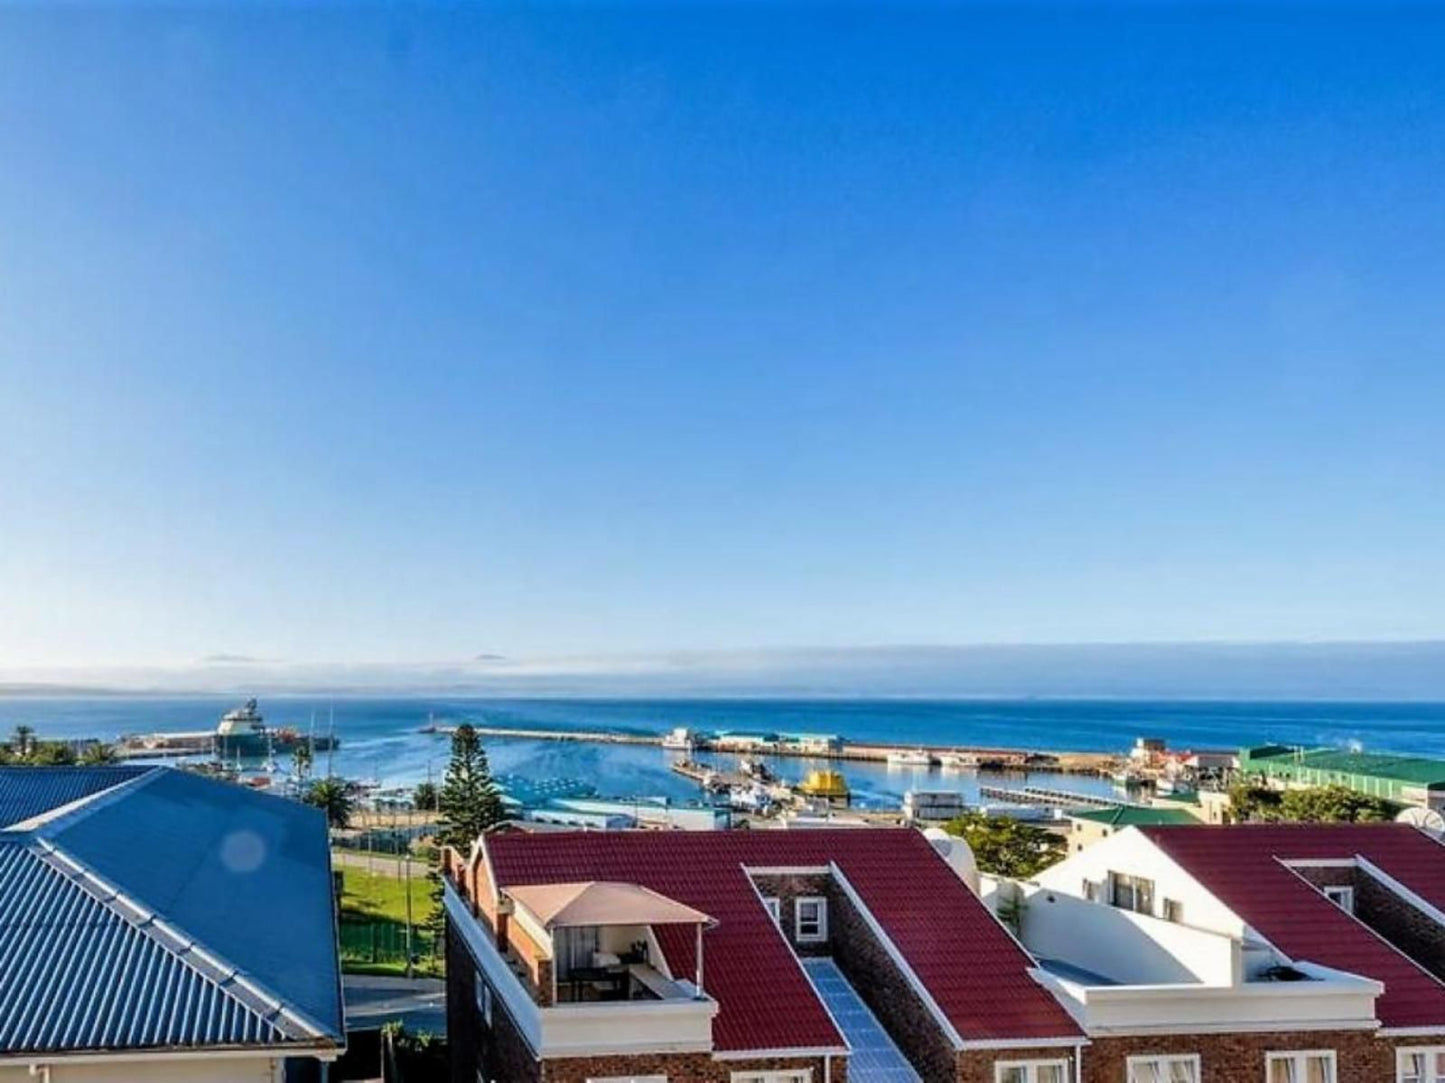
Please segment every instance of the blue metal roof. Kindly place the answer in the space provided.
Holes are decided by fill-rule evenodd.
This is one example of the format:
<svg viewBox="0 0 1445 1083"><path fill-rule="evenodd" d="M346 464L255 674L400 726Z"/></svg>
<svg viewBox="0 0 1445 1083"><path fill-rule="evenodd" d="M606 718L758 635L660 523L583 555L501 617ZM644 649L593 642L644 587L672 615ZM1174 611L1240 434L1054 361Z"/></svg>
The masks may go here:
<svg viewBox="0 0 1445 1083"><path fill-rule="evenodd" d="M163 769L131 788L107 810L41 828L39 833L66 854L227 961L324 1032L339 1039L344 1033L328 836L324 813L301 803L173 769Z"/></svg>
<svg viewBox="0 0 1445 1083"><path fill-rule="evenodd" d="M230 1046L337 1047L345 1041L327 830L323 813L308 806L169 768L56 769L47 780L25 767L0 776L17 823L90 794L104 795L25 831L0 831L0 1055L18 1053Z"/></svg>
<svg viewBox="0 0 1445 1083"><path fill-rule="evenodd" d="M12 825L105 790L155 769L151 766L124 765L100 767L0 767L0 829Z"/></svg>
<svg viewBox="0 0 1445 1083"><path fill-rule="evenodd" d="M0 1051L8 1054L87 1049L121 1049L278 1044L287 1036L262 1014L142 926L96 896L24 836L11 836L0 842Z"/></svg>

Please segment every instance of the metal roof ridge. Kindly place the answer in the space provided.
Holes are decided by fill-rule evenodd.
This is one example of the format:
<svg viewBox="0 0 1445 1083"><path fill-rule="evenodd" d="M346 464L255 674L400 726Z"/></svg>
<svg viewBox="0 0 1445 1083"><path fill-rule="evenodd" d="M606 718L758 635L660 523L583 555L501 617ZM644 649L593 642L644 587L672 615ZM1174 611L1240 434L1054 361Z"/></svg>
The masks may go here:
<svg viewBox="0 0 1445 1083"><path fill-rule="evenodd" d="M78 822L121 799L133 791L151 783L167 769L162 765L156 765L141 773L122 779L113 785L76 799L11 825L7 830L40 834L61 830Z"/></svg>
<svg viewBox="0 0 1445 1083"><path fill-rule="evenodd" d="M123 891L42 835L36 834L30 837L44 859L58 872L200 976L237 1001L240 1005L282 1032L287 1039L339 1039L308 1015L288 1004L249 974L147 905Z"/></svg>

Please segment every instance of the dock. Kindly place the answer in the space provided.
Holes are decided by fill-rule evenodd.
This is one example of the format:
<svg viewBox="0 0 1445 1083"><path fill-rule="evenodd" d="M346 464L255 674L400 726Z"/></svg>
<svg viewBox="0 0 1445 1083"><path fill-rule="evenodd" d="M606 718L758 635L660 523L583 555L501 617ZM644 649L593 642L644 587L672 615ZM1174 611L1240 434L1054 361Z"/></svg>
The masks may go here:
<svg viewBox="0 0 1445 1083"><path fill-rule="evenodd" d="M1061 809L1081 808L1148 807L1141 803L1117 797L1106 797L1035 786L1015 788L984 784L980 784L979 791L983 797L1014 804L1042 805Z"/></svg>
<svg viewBox="0 0 1445 1083"><path fill-rule="evenodd" d="M1109 774L1120 758L1106 753L1067 753L950 745L922 745L894 746L871 743L854 744L838 739L825 749L813 743L800 744L781 737L769 741L756 737L698 736L693 747L699 751L757 756L774 756L833 761L887 762L891 754L922 751L933 758L935 771L940 760L953 761L948 770L974 770L963 763L977 764L977 769L989 771L1015 771L1034 770L1091 775ZM503 739L541 740L656 747L665 748L666 735L589 730L521 728L479 725L473 727L479 736ZM453 727L429 726L425 732L448 733Z"/></svg>

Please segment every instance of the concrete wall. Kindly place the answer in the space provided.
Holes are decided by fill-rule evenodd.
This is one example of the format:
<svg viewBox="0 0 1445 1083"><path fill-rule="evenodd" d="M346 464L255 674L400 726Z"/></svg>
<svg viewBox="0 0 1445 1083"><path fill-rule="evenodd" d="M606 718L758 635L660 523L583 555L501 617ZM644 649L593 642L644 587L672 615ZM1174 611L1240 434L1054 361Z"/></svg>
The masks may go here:
<svg viewBox="0 0 1445 1083"><path fill-rule="evenodd" d="M279 1083L282 1077L280 1060L267 1057L241 1058L183 1058L161 1056L150 1060L104 1063L37 1059L35 1063L51 1065L50 1080L54 1083L135 1083L142 1080L146 1083ZM0 1083L37 1083L44 1075L30 1075L27 1060L18 1066L0 1066Z"/></svg>

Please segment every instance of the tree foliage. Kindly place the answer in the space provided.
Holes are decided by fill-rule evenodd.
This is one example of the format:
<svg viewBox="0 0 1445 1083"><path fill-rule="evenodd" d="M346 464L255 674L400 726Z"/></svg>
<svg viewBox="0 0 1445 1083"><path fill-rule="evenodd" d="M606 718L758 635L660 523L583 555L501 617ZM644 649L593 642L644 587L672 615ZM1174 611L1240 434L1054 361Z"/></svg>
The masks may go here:
<svg viewBox="0 0 1445 1083"><path fill-rule="evenodd" d="M15 766L65 766L77 763L74 749L68 742L39 740L31 726L17 725L8 744L0 745L0 764Z"/></svg>
<svg viewBox="0 0 1445 1083"><path fill-rule="evenodd" d="M1275 823L1329 823L1384 822L1393 819L1394 807L1387 801L1359 793L1341 784L1279 791L1255 784L1241 783L1230 789L1231 808L1238 820L1248 822Z"/></svg>
<svg viewBox="0 0 1445 1083"><path fill-rule="evenodd" d="M1065 857L1067 843L1061 836L1042 828L1007 817L993 817L977 812L968 812L944 825L949 833L963 838L971 848L980 871L1015 878L1029 878Z"/></svg>
<svg viewBox="0 0 1445 1083"><path fill-rule="evenodd" d="M438 842L466 852L481 833L505 819L506 813L500 792L491 775L486 753L474 728L465 722L453 733L451 757L437 801L439 813Z"/></svg>
<svg viewBox="0 0 1445 1083"><path fill-rule="evenodd" d="M98 742L85 747L80 757L79 763L88 766L103 766L116 764L119 758L113 745Z"/></svg>
<svg viewBox="0 0 1445 1083"><path fill-rule="evenodd" d="M348 827L355 810L355 803L351 787L345 780L332 776L313 781L303 794L303 802L321 809L325 812L330 827L341 829Z"/></svg>
<svg viewBox="0 0 1445 1083"><path fill-rule="evenodd" d="M413 796L413 807L418 810L437 810L439 800L439 792L436 784L430 781L418 783L415 788Z"/></svg>

